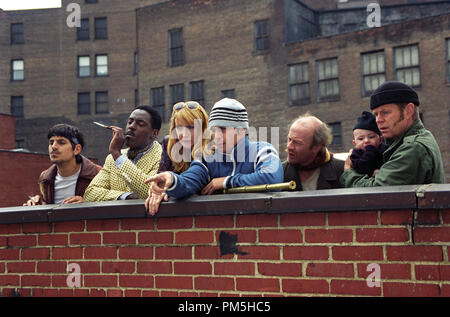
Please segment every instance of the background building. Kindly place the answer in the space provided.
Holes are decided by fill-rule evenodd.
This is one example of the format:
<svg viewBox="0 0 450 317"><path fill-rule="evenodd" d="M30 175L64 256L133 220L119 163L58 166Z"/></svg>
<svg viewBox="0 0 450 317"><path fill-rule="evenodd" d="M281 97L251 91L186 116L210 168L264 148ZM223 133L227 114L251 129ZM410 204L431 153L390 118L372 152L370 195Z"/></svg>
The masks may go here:
<svg viewBox="0 0 450 317"><path fill-rule="evenodd" d="M369 1L234 0L197 0L143 1L92 0L88 1L64 1L61 9L0 12L0 112L14 115L16 119L16 146L46 152L45 136L49 127L60 121L80 126L87 139L86 155L98 157L101 164L109 151L110 132L92 125L92 120L122 126L135 104L148 104L159 109L165 120L160 137L167 133L172 103L185 99L198 100L208 111L216 101L225 96L235 97L248 107L250 126L267 128L267 140L279 144L280 156L285 159L284 147L289 124L296 116L309 111L331 125L334 135L333 152L348 152L353 137L351 131L357 116L368 107L370 93L386 80L400 80L416 87L421 101L420 110L425 126L433 132L440 146L448 179L450 179L450 102L450 1L380 1L380 27L369 27L367 20L376 11L368 10ZM69 14L65 9L70 2L79 2L81 9L81 28L68 28L66 21ZM271 127L279 128L278 133L271 133ZM265 138L263 129L258 137Z"/></svg>

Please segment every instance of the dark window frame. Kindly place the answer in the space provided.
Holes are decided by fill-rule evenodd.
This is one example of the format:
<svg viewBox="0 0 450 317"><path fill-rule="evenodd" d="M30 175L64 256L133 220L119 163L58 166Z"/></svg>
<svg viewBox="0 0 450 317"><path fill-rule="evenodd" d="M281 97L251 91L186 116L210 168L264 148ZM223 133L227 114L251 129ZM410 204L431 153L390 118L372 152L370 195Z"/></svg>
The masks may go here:
<svg viewBox="0 0 450 317"><path fill-rule="evenodd" d="M80 115L90 115L91 113L91 96L90 92L79 92L77 95L77 114ZM87 99L82 100L81 96L87 96ZM88 100L87 101L87 102L84 101Z"/></svg>
<svg viewBox="0 0 450 317"><path fill-rule="evenodd" d="M165 88L166 87L163 86L159 87L155 87L150 89L150 106L154 108L160 113L162 121L165 122L166 120L166 115L165 94Z"/></svg>
<svg viewBox="0 0 450 317"><path fill-rule="evenodd" d="M340 91L339 76L339 61L338 57L331 57L323 59L316 60L316 78L317 102L331 102L340 100L340 95L341 89ZM321 78L319 77L320 73L319 68L320 63L325 62L325 63L328 61L336 61L337 75L329 77ZM336 96L336 94L327 94L323 96L320 93L320 88L321 84L325 83L327 91L329 88L328 84L332 83L337 82L337 88L338 92Z"/></svg>
<svg viewBox="0 0 450 317"><path fill-rule="evenodd" d="M256 54L260 54L268 52L270 48L269 33L269 19L261 19L263 20L258 20L254 22L254 53Z"/></svg>
<svg viewBox="0 0 450 317"><path fill-rule="evenodd" d="M24 59L14 59L12 60L11 61L10 71L11 73L11 78L10 76L11 81L24 81L25 79L24 73L25 71L25 66ZM23 65L23 69L21 70L15 70L14 67L14 62L18 62L16 61L22 61ZM15 74L15 72L19 72L21 71L22 73L22 78L20 79L16 79Z"/></svg>
<svg viewBox="0 0 450 317"><path fill-rule="evenodd" d="M361 63L361 88L362 96L365 97L371 96L371 95L376 88L377 88L386 81L386 55L384 50L376 50L378 51L373 51L361 53L360 61ZM383 55L384 71L379 71L379 69L378 68L376 72L367 73L367 74L363 71L365 70L364 61L365 56L369 56L370 55ZM380 82L378 86L374 89L371 90L366 88L366 78L375 78L373 77L381 78L381 76L384 76L384 81ZM377 69L379 65L377 63Z"/></svg>
<svg viewBox="0 0 450 317"><path fill-rule="evenodd" d="M95 76L98 77L105 77L109 76L109 59L108 54L96 54L95 57ZM99 64L97 59L99 58L97 57L106 57L106 65L103 64ZM106 66L106 73L104 74L100 74L97 67L101 66L105 67Z"/></svg>
<svg viewBox="0 0 450 317"><path fill-rule="evenodd" d="M24 24L20 22L21 23L11 23L10 26L10 44L13 45L20 44L24 44ZM16 26L21 26L21 30L20 31L16 30L15 29Z"/></svg>
<svg viewBox="0 0 450 317"><path fill-rule="evenodd" d="M24 96L11 96L10 101L10 109L11 115L17 118L23 118L24 116ZM20 100L21 101L19 104L16 102Z"/></svg>
<svg viewBox="0 0 450 317"><path fill-rule="evenodd" d="M309 63L307 60L306 62L302 62L288 65L288 90L289 104L294 106L310 104L311 102L310 80L309 69ZM292 83L290 74L291 70L295 67L300 67L298 66L305 67L306 67L308 80L304 80L303 75L302 77L303 81L299 81L293 82ZM296 86L307 87L306 91L308 91L308 96L303 98L294 100L292 96L292 91L291 89Z"/></svg>
<svg viewBox="0 0 450 317"><path fill-rule="evenodd" d="M169 59L168 63L170 67L180 66L185 64L184 47L183 32L183 28L175 28L168 31L168 37ZM174 37L178 35L178 38Z"/></svg>
<svg viewBox="0 0 450 317"><path fill-rule="evenodd" d="M337 146L335 147L343 146L343 140L342 127L342 123L340 122L332 122L327 124L329 127L331 131L333 137L330 146ZM341 142L340 143L336 143L336 139L337 139Z"/></svg>
<svg viewBox="0 0 450 317"><path fill-rule="evenodd" d="M417 69L418 73L419 84L412 84L406 83L410 86L414 88L420 88L422 82L421 78L420 59L420 50L419 45L418 43L414 43L412 44L405 45L394 47L393 50L393 63L394 77L396 81L401 81L399 78L399 71L403 71ZM404 66L398 67L397 64L397 55L396 55L399 50L403 50L407 48L411 48L413 47L417 47L417 65ZM404 55L403 53L403 58L404 59ZM412 61L412 56L411 59Z"/></svg>
<svg viewBox="0 0 450 317"><path fill-rule="evenodd" d="M108 38L108 24L107 17L95 17L94 20L94 36L95 40L109 39ZM104 20L105 25L97 25Z"/></svg>
<svg viewBox="0 0 450 317"><path fill-rule="evenodd" d="M77 74L79 78L86 78L91 76L91 65L90 56L88 55L80 55L78 56L77 57ZM88 58L89 62L89 66L88 64L87 69L89 70L89 74L87 75L81 75L81 69L82 67L86 68L86 66L80 66L80 58Z"/></svg>
<svg viewBox="0 0 450 317"><path fill-rule="evenodd" d="M221 91L222 98L229 98L236 99L236 94L235 89L226 89Z"/></svg>
<svg viewBox="0 0 450 317"><path fill-rule="evenodd" d="M191 81L189 84L190 96L190 100L198 102L198 103L204 107L205 107L205 81L203 80L199 80L197 81Z"/></svg>
<svg viewBox="0 0 450 317"><path fill-rule="evenodd" d="M96 91L95 94L95 113L98 114L108 114L109 112L109 96L108 91ZM106 101L102 101L104 100L99 101L99 96L106 96ZM106 110L99 110L100 106L104 106L106 103Z"/></svg>
<svg viewBox="0 0 450 317"><path fill-rule="evenodd" d="M80 27L77 27L77 41L83 41L90 40L90 25L89 18L82 18L80 21Z"/></svg>

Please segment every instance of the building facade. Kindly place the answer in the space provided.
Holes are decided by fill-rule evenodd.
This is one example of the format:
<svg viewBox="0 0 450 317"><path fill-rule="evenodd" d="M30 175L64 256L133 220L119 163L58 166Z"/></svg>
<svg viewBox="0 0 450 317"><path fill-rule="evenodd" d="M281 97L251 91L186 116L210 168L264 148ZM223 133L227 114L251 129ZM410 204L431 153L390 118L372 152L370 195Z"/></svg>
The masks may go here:
<svg viewBox="0 0 450 317"><path fill-rule="evenodd" d="M71 1L64 1L61 9L3 12L0 22L1 33L0 112L16 115L17 143L32 150L45 150L45 134L52 124L63 121L79 126L86 133L87 143L86 153L102 162L108 151L110 133L92 125L92 120L122 126L135 104L148 104L158 109L165 120L160 137L167 133L172 104L181 100L198 100L208 111L218 99L227 96L237 98L247 107L251 125L258 133L256 137L277 144L282 159L290 121L308 111L330 124L334 137L332 152L347 152L351 146L352 128L358 115L368 108L370 93L384 81L399 80L416 87L421 101L420 112L425 125L435 136L440 146L448 180L450 176L450 103L450 1L380 1L381 7L369 9L370 1L231 0L99 1L77 1L81 9L81 27L69 28L66 20L70 13L64 10Z"/></svg>

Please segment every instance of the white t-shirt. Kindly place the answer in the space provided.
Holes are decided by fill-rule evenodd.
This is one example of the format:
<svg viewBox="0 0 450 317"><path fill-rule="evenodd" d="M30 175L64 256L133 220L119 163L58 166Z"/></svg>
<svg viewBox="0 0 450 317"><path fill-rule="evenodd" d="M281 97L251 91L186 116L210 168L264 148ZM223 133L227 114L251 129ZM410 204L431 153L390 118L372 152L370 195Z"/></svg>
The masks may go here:
<svg viewBox="0 0 450 317"><path fill-rule="evenodd" d="M55 179L54 196L54 203L57 204L61 204L63 200L67 198L67 197L74 196L75 194L77 180L81 170L81 166L77 173L67 177L62 177L58 172Z"/></svg>
<svg viewBox="0 0 450 317"><path fill-rule="evenodd" d="M314 172L306 181L302 181L302 187L303 191L316 190L317 188L317 184L320 174L320 168L317 168Z"/></svg>

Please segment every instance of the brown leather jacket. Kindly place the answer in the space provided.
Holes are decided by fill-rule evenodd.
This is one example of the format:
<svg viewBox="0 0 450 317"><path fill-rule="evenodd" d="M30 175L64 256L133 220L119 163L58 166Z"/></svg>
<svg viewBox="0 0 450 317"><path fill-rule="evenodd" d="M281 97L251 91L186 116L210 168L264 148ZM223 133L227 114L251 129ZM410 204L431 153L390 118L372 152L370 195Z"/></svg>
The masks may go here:
<svg viewBox="0 0 450 317"><path fill-rule="evenodd" d="M97 174L100 171L101 167L83 156L82 157L81 170L77 181L75 193L76 196L83 196L86 189L92 180ZM54 190L55 180L57 173L57 168L54 163L51 167L41 173L38 182L40 188L42 199L45 204L54 204Z"/></svg>

